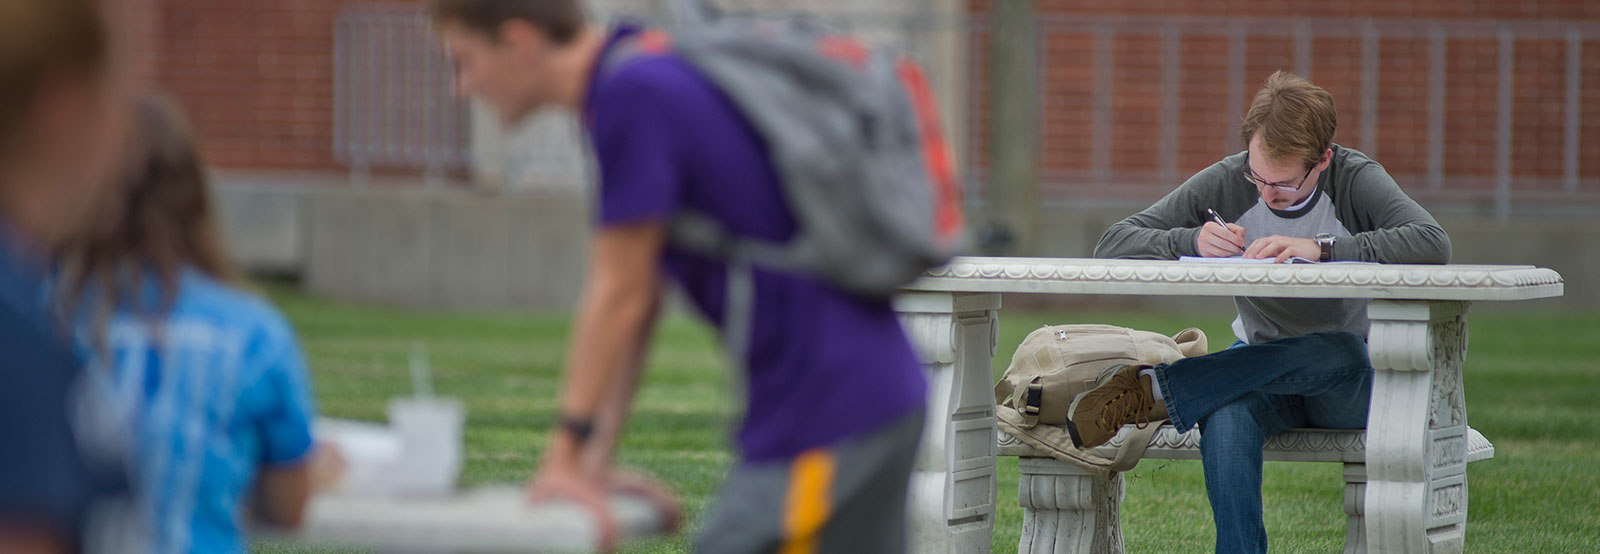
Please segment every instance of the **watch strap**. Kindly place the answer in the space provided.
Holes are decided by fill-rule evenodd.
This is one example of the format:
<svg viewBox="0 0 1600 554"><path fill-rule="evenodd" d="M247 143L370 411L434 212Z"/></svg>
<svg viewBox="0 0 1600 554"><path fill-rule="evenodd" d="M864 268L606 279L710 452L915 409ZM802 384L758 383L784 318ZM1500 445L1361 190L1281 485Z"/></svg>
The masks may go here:
<svg viewBox="0 0 1600 554"><path fill-rule="evenodd" d="M1333 255L1333 248L1336 238L1332 235L1323 234L1325 235L1318 235L1316 238L1320 251L1319 261L1324 262L1332 261Z"/></svg>

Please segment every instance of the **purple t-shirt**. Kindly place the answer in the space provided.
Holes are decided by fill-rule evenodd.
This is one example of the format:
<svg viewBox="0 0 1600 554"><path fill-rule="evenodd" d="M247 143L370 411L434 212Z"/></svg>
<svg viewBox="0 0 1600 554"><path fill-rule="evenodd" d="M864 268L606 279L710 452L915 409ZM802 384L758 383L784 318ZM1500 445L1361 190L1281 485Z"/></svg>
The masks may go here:
<svg viewBox="0 0 1600 554"><path fill-rule="evenodd" d="M595 71L586 98L585 119L599 164L600 181L598 225L602 227L645 222L666 222L682 209L718 219L730 232L780 243L792 237L797 228L761 139L725 96L683 60L670 54L640 53ZM810 448L834 444L858 432L872 430L920 407L925 402L925 381L913 351L888 301L855 298L811 277L757 268L748 359L747 412L737 440L746 461L759 461L791 457ZM668 247L661 258L665 273L679 283L702 314L721 329L727 272L724 263ZM625 24L614 31L606 43L607 52L621 38L639 31Z"/></svg>

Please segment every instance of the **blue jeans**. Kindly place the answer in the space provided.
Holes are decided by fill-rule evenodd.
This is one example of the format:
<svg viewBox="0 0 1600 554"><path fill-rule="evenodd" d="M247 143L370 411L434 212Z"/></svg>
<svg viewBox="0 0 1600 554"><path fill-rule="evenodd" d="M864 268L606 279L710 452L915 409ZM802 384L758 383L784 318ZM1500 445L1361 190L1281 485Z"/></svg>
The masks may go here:
<svg viewBox="0 0 1600 554"><path fill-rule="evenodd" d="M1317 333L1254 345L1237 344L1224 351L1158 366L1156 372L1170 419L1180 432L1199 424L1204 475L1216 529L1216 553L1266 553L1267 543L1262 514L1262 449L1266 438L1292 428L1362 429L1366 427L1373 374L1364 340L1351 332Z"/></svg>

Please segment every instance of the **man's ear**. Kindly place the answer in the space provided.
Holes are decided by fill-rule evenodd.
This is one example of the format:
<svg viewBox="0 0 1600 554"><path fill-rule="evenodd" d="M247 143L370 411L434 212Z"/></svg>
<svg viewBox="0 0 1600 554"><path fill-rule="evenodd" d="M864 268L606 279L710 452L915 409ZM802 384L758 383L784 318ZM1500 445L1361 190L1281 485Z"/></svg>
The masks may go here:
<svg viewBox="0 0 1600 554"><path fill-rule="evenodd" d="M1331 148L1324 151L1317 166L1318 171L1326 170L1331 162Z"/></svg>
<svg viewBox="0 0 1600 554"><path fill-rule="evenodd" d="M530 49L541 50L547 45L548 40L544 33L525 20L514 18L502 22L494 36L490 37L492 41L501 46L511 46L514 50L525 51Z"/></svg>

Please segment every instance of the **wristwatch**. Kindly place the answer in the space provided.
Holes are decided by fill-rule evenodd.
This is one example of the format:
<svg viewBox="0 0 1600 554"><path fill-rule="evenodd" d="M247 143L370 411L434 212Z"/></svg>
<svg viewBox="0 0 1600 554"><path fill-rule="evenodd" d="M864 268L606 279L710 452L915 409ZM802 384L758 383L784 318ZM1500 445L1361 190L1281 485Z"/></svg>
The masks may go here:
<svg viewBox="0 0 1600 554"><path fill-rule="evenodd" d="M575 442L581 444L586 442L591 436L594 430L594 423L592 419L575 417L562 414L557 417L558 427L571 435Z"/></svg>
<svg viewBox="0 0 1600 554"><path fill-rule="evenodd" d="M1320 254L1319 261L1324 262L1331 261L1333 249L1336 239L1334 235L1326 233L1315 235L1315 240L1320 249Z"/></svg>

